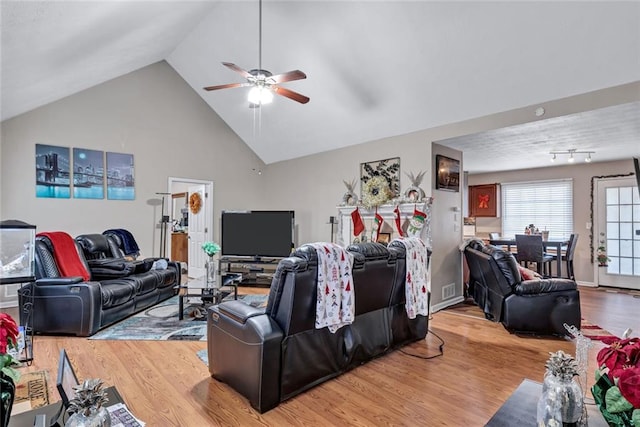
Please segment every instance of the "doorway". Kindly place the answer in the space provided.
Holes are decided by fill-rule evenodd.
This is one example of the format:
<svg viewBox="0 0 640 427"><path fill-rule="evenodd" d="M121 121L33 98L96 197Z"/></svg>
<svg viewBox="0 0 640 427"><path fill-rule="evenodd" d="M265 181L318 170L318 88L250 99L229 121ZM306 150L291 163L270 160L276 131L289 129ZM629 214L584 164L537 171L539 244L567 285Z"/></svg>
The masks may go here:
<svg viewBox="0 0 640 427"><path fill-rule="evenodd" d="M594 189L594 223L593 248L604 247L609 259L606 266L598 266L598 262L594 262L594 277L596 285L617 287L640 290L640 197L635 177L626 177L596 178Z"/></svg>
<svg viewBox="0 0 640 427"><path fill-rule="evenodd" d="M186 234L186 264L186 269L190 278L196 278L204 275L206 258L201 247L203 242L213 240L213 181L186 178L168 177L168 192L173 195L180 195L172 199L171 214L172 233L169 234L168 245L168 254L173 253L172 240L178 241L185 236L177 236L178 240L173 239L173 231ZM187 212L186 220L184 214L185 207ZM190 203L191 200L198 201L198 203ZM179 217L173 218L174 214ZM181 209L180 204L184 205Z"/></svg>

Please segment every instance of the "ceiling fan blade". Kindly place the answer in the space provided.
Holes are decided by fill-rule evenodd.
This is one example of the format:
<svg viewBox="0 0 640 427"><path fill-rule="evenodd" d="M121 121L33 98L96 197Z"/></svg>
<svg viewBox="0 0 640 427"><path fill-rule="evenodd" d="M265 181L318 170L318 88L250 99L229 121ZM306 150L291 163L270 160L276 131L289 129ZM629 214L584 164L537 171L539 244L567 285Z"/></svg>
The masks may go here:
<svg viewBox="0 0 640 427"><path fill-rule="evenodd" d="M280 87L272 87L275 93L284 96L300 103L305 104L311 99L301 94L286 88Z"/></svg>
<svg viewBox="0 0 640 427"><path fill-rule="evenodd" d="M242 75L246 78L253 77L249 72L232 63L224 62L222 64L227 67L234 71L235 71Z"/></svg>
<svg viewBox="0 0 640 427"><path fill-rule="evenodd" d="M299 70L294 70L288 72L268 77L267 80L269 81L273 80L273 84L276 84L291 81L305 79L307 77L305 73Z"/></svg>
<svg viewBox="0 0 640 427"><path fill-rule="evenodd" d="M236 83L226 84L214 86L205 87L202 89L209 91L210 91L229 88L243 87L251 85L251 84L246 82L244 83Z"/></svg>

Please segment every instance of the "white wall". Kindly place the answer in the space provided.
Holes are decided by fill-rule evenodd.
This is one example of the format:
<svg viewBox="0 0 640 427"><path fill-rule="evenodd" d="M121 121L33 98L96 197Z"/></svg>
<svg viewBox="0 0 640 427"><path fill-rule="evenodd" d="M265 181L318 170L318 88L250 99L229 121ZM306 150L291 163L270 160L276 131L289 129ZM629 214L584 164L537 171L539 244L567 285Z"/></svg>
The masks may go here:
<svg viewBox="0 0 640 427"><path fill-rule="evenodd" d="M167 192L168 176L214 181L214 238L219 239L219 213L222 208L254 208L264 203L264 181L251 169L263 169L264 165L224 122L202 100L166 62L162 61L3 122L1 126L1 174L0 219L18 219L37 225L37 231L63 230L74 236L84 233L100 233L108 228L127 228L134 234L144 256L159 255L159 230L156 225L160 218L157 192ZM134 154L135 168L135 201L35 198L34 160L36 143Z"/></svg>

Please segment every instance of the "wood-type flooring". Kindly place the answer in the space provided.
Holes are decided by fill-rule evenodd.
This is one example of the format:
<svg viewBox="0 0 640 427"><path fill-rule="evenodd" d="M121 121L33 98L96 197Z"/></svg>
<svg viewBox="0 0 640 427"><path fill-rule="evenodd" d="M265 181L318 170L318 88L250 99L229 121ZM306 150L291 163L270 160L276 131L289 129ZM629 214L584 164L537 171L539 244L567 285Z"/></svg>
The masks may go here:
<svg viewBox="0 0 640 427"><path fill-rule="evenodd" d="M432 315L429 328L445 341L443 356L428 360L412 357L408 353L430 357L438 352L439 341L430 332L427 338L370 362L287 401L265 414L255 412L245 399L225 384L212 379L205 364L195 354L206 347L206 342L162 341L97 341L84 338L35 336L34 363L22 371L47 369L52 379L49 383L51 400L56 401L55 379L60 348L66 349L79 378L99 377L108 385L115 385L133 413L150 427L161 426L369 426L392 425L415 426L483 426L525 377L541 382L549 352L561 350L574 354L573 342L561 339L521 337L510 334L498 323L453 314L443 310ZM635 330L633 336L640 336L640 298L625 293L612 293L581 287L582 316L619 336L628 326ZM595 354L604 345L595 341L590 351L590 373L595 369ZM240 293L262 293L268 289L241 289Z"/></svg>

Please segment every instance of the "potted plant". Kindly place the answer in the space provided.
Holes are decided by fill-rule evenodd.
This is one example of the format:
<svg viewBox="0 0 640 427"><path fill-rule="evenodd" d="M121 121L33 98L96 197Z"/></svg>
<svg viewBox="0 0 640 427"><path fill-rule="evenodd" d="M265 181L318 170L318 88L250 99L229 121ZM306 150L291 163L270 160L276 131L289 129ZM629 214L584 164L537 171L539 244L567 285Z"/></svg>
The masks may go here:
<svg viewBox="0 0 640 427"><path fill-rule="evenodd" d="M17 343L19 332L17 324L12 317L5 313L0 313L0 375L2 416L0 425L3 427L8 425L9 420L15 395L15 385L19 379L20 373L14 367L18 364L8 350L11 349L17 349Z"/></svg>
<svg viewBox="0 0 640 427"><path fill-rule="evenodd" d="M598 266L601 267L605 267L610 259L607 255L606 252L605 239L601 236L604 236L604 233L600 233L601 238L599 241L599 245L597 249L597 253L596 258L598 262Z"/></svg>
<svg viewBox="0 0 640 427"><path fill-rule="evenodd" d="M592 389L593 397L603 416L610 426L627 427L640 426L640 338L628 338L626 332L622 338L613 338L605 342L609 346L600 350L597 356L597 363L599 367L596 371L596 381Z"/></svg>

